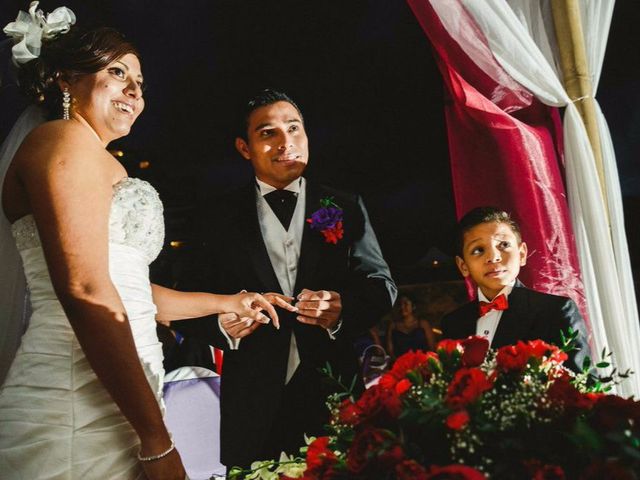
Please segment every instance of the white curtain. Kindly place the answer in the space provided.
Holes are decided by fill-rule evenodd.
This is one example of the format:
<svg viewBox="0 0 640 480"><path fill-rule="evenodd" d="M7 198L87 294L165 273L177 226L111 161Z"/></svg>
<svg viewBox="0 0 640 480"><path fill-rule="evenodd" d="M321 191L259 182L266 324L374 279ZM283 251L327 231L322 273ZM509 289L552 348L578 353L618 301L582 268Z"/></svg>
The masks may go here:
<svg viewBox="0 0 640 480"><path fill-rule="evenodd" d="M607 205L602 198L593 154L584 125L577 109L563 87L555 63L557 49L551 21L549 0L429 0L450 35L460 43L462 49L473 59L473 51L477 47L463 30L458 20L461 6L472 16L484 34L495 58L512 77L547 105L566 108L563 127L568 199L581 267L595 348L598 353L605 347L614 352L614 364L621 372L629 368L640 373L640 350L636 345L640 337L640 328L624 227L620 187L616 168L615 155L606 121L597 107L606 179ZM595 91L600 76L614 4L613 0L582 0L580 4L590 71ZM617 394L640 397L640 374L636 374L617 387Z"/></svg>

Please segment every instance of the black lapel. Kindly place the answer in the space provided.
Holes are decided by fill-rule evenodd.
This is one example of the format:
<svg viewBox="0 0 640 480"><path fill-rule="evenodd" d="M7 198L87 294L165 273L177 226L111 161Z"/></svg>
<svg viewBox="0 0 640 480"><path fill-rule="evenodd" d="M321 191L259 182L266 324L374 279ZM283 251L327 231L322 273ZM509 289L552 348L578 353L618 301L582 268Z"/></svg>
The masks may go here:
<svg viewBox="0 0 640 480"><path fill-rule="evenodd" d="M326 246L321 233L311 229L306 220L312 216L310 215L321 207L320 202L323 193L320 187L311 182L307 181L306 188L305 223L303 229L303 233L294 291L294 295L298 294L305 286L310 284L316 270L321 253Z"/></svg>
<svg viewBox="0 0 640 480"><path fill-rule="evenodd" d="M252 181L246 190L246 194L240 196L240 200L241 204L238 209L239 213L236 225L240 234L239 240L246 248L255 272L264 288L264 291L280 292L281 288L276 275L273 269L262 235L258 219L256 203L256 190L255 183Z"/></svg>
<svg viewBox="0 0 640 480"><path fill-rule="evenodd" d="M532 319L530 318L529 311L527 290L516 284L513 289L508 298L509 308L504 311L502 315L492 343L492 347L499 347L514 344L519 340L528 340L528 332L530 331Z"/></svg>
<svg viewBox="0 0 640 480"><path fill-rule="evenodd" d="M455 328L453 337L458 338L466 338L469 336L476 335L478 315L478 301L476 300L465 305L460 313L460 315L456 320Z"/></svg>

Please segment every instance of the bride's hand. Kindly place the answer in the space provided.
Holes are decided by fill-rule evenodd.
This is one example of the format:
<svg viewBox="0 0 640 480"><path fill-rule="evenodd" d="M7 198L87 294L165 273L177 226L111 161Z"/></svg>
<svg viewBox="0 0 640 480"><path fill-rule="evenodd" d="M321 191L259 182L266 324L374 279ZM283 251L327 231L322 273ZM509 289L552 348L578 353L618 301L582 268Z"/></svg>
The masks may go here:
<svg viewBox="0 0 640 480"><path fill-rule="evenodd" d="M291 304L296 298L282 294L273 292L271 292L261 294L265 297L265 299L274 305L282 308L291 312L298 312L298 308Z"/></svg>
<svg viewBox="0 0 640 480"><path fill-rule="evenodd" d="M178 451L175 449L166 456L156 460L140 462L142 466L147 479L150 480L184 480L186 478L186 473L179 455Z"/></svg>
<svg viewBox="0 0 640 480"><path fill-rule="evenodd" d="M234 295L229 295L226 308L224 313L235 313L242 318L249 318L260 323L267 324L271 319L276 328L280 327L278 315L270 302L263 295L253 292L241 292ZM263 309L269 316L262 313Z"/></svg>

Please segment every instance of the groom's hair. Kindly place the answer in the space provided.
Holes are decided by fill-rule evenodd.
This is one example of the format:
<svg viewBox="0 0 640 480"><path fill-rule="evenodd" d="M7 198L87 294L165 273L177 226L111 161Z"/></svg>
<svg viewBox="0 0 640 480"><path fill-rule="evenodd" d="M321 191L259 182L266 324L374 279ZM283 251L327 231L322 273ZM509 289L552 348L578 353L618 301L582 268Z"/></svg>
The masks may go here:
<svg viewBox="0 0 640 480"><path fill-rule="evenodd" d="M262 90L256 95L251 98L245 105L242 125L238 129L238 136L247 140L247 130L249 122L249 118L252 112L261 107L273 104L282 101L289 103L296 109L302 121L304 122L302 112L298 106L286 93L267 88Z"/></svg>

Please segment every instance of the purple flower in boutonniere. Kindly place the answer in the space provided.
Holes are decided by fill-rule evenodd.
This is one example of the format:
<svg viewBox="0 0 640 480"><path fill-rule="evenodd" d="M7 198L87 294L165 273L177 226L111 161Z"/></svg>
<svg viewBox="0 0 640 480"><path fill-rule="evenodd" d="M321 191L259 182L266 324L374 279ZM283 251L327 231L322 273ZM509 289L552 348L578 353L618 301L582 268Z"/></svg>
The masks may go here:
<svg viewBox="0 0 640 480"><path fill-rule="evenodd" d="M312 213L311 217L306 220L310 225L311 229L320 231L327 243L337 244L339 240L343 238L344 231L343 228L343 211L338 205L333 202L333 197L329 197L320 200L321 208Z"/></svg>

